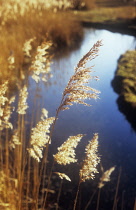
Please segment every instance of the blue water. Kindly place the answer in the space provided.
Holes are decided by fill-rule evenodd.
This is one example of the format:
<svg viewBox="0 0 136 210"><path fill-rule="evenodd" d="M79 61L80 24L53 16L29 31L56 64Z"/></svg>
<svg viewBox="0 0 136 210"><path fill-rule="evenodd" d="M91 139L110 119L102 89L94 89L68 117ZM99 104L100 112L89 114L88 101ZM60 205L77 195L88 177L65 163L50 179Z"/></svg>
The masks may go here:
<svg viewBox="0 0 136 210"><path fill-rule="evenodd" d="M100 49L98 57L87 65L91 66L95 65L93 69L94 70L93 75L99 76L100 80L98 81L91 81L90 86L101 91L100 99L87 101L93 106L89 107L76 104L69 109L71 110L62 111L59 116L55 129L53 137L53 145L51 151L54 155L56 148L62 144L70 135L76 135L81 133L86 135L78 147L77 155L80 161L82 160L84 152L84 148L87 143L92 137L95 132L99 133L99 153L101 156L101 162L105 170L106 170L115 165L117 169L113 173L113 179L117 179L119 168L122 167L122 175L121 173L122 180L120 188L122 192L125 191L127 196L130 194L133 202L136 194L136 183L135 179L136 175L136 168L135 164L136 156L136 134L133 130L123 114L118 110L118 106L116 102L118 96L114 91L111 85L111 82L114 76L117 65L117 61L122 54L129 50L135 49L136 44L134 36L123 35L118 33L112 33L106 30L100 30L84 29L85 36L80 48L66 55L65 54L60 58L53 60L52 71L53 76L50 80L48 85L45 85L41 82L38 86L38 92L36 83L29 77L29 92L31 93L28 101L31 108L34 106L33 99L36 93L40 94L37 100L39 110L44 107L49 111L49 116L54 116L56 110L60 103L63 91L70 77L74 73L74 68L83 55L86 54L97 40L102 40L103 45Z"/></svg>

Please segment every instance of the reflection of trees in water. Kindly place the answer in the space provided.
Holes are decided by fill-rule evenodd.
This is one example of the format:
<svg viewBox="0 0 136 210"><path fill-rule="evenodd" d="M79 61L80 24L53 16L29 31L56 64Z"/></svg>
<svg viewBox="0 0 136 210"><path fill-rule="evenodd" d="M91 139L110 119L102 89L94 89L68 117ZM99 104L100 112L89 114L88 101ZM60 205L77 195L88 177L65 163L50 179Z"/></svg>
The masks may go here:
<svg viewBox="0 0 136 210"><path fill-rule="evenodd" d="M119 94L119 96L117 100L118 107L120 111L124 114L125 114L126 118L131 125L134 130L136 131L136 89L135 66L135 58L136 54L134 50L132 51L126 51L125 54L121 55L118 61L118 65L116 70L114 78L111 83L113 88L115 92Z"/></svg>
<svg viewBox="0 0 136 210"><path fill-rule="evenodd" d="M117 100L118 107L120 112L122 112L126 117L126 118L131 125L131 126L136 132L136 108L132 107L131 104L128 103L124 101L124 100L123 96L119 96Z"/></svg>
<svg viewBox="0 0 136 210"><path fill-rule="evenodd" d="M134 107L129 103L125 101L123 95L122 96L120 91L122 86L122 78L118 76L117 78L117 76L112 80L111 84L115 92L119 94L119 96L116 102L117 102L118 108L120 112L124 114L128 122L130 123L132 128L136 131L136 107Z"/></svg>

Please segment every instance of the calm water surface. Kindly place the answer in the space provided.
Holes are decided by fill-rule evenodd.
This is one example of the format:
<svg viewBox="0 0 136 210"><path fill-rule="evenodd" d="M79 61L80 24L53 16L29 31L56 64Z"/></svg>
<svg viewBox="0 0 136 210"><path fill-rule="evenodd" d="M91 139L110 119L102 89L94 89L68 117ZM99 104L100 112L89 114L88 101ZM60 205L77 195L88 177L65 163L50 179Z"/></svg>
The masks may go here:
<svg viewBox="0 0 136 210"><path fill-rule="evenodd" d="M125 209L131 209L133 203L136 196L136 167L135 163L136 159L136 134L133 130L123 114L118 110L118 106L116 102L118 96L114 91L111 84L117 65L117 61L121 54L125 53L125 51L134 49L136 45L134 37L117 33L112 33L105 30L100 30L84 29L85 35L80 48L66 55L64 54L61 58L53 60L52 71L53 76L50 80L48 85L45 85L41 82L38 87L30 77L29 82L29 87L30 97L28 101L32 111L34 106L33 99L37 93L40 95L37 100L39 105L39 109L45 107L49 112L49 116L54 116L56 109L59 105L63 91L70 77L74 73L74 68L83 55L86 54L97 40L102 40L103 45L100 49L98 57L88 64L90 66L95 65L93 69L94 71L91 75L97 75L101 79L98 81L91 81L90 86L101 91L100 99L96 100L90 100L91 107L86 107L76 104L68 110L61 112L55 128L51 150L51 153L56 153L56 148L62 144L70 135L76 135L81 133L86 135L78 147L77 154L80 162L83 159L84 149L87 143L92 137L95 132L99 132L99 152L101 156L101 162L105 170L106 170L115 165L116 169L112 177L116 184L120 166L122 168L120 185L120 189L124 194L124 198L131 196L132 201L125 203L128 207ZM73 168L72 174L76 173ZM121 193L119 199L122 195ZM75 176L73 176L74 180ZM111 187L112 189L112 182Z"/></svg>

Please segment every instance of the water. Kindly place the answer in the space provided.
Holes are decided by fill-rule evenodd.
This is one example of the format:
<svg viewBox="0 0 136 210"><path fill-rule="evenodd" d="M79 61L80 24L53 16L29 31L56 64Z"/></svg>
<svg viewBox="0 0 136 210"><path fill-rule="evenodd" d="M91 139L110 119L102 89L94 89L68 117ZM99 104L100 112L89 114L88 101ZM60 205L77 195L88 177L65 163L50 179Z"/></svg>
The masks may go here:
<svg viewBox="0 0 136 210"><path fill-rule="evenodd" d="M100 49L99 55L96 59L89 63L90 66L95 65L93 69L95 72L92 74L99 76L100 80L98 81L91 81L90 86L101 91L100 99L87 101L93 106L89 107L75 104L68 110L61 112L57 121L53 137L53 145L51 148L51 153L56 153L58 147L71 135L86 134L80 145L78 146L77 155L79 162L83 159L84 149L87 143L92 137L95 132L99 133L99 152L101 156L101 162L105 170L106 170L115 165L117 169L113 173L112 179L115 187L115 183L116 185L120 167L122 168L120 185L118 198L121 203L122 194L125 200L123 205L125 205L127 209L131 209L134 203L134 199L136 195L136 169L135 165L136 155L136 134L133 130L123 114L119 110L116 101L118 96L114 91L111 84L117 65L117 61L121 54L125 53L125 51L134 49L136 44L134 36L123 35L118 33L114 33L104 30L100 30L84 29L85 36L80 48L66 55L65 54L61 57L53 60L52 68L53 78L50 79L48 86L41 83L37 86L33 80L29 77L29 92L31 93L28 101L31 108L33 107L33 99L36 93L40 93L41 97L38 98L39 110L44 107L49 111L49 116L54 116L56 110L60 103L63 91L70 77L74 73L74 68L83 55L86 54L97 40L102 40L103 45ZM73 165L72 172L68 172L73 178L74 180L78 178L74 176L76 172ZM111 185L107 183L110 189L113 187L111 180Z"/></svg>

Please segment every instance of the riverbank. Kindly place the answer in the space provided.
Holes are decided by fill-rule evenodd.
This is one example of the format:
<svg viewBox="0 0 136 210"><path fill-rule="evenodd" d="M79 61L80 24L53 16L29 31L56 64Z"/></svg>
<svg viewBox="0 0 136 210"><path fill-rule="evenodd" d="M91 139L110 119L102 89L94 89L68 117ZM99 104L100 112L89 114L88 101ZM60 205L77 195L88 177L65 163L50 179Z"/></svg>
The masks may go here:
<svg viewBox="0 0 136 210"><path fill-rule="evenodd" d="M115 73L115 76L112 82L113 87L116 92L124 97L124 99L127 103L131 103L132 107L135 107L136 109L136 67L135 65L136 51L128 51L120 57L118 61L118 65L117 69Z"/></svg>
<svg viewBox="0 0 136 210"><path fill-rule="evenodd" d="M83 26L91 27L99 29L105 29L109 30L113 32L117 32L130 35L136 35L136 15L135 6L124 6L120 7L112 7L108 8L104 7L96 8L92 10L84 11L73 11L71 12L77 20L81 22Z"/></svg>
<svg viewBox="0 0 136 210"><path fill-rule="evenodd" d="M52 48L51 50L55 55L65 50L73 50L79 46L83 37L83 26L93 27L95 29L105 29L125 34L134 35L134 37L136 33L135 20L136 15L134 6L116 7L96 7L89 10L80 10L59 11L55 12L51 10L40 9L36 8L31 8L29 4L23 11L23 15L19 9L14 11L8 10L8 6L5 2L5 9L2 13L4 7L0 7L1 15L1 25L0 29L1 33L0 42L1 47L0 52L0 80L6 79L11 80L11 77L14 84L16 82L16 78L20 78L20 72L26 68L26 57L23 50L27 42L33 40L29 47L30 49L30 54L27 60L31 63L35 54L37 46L39 46L44 42L48 40L52 42ZM8 61L11 54L14 61L14 71L9 71L9 65Z"/></svg>
<svg viewBox="0 0 136 210"><path fill-rule="evenodd" d="M114 78L112 82L112 85L114 89L114 91L118 93L119 95L118 100L117 98L117 103L120 111L124 113L127 119L131 124L135 131L136 129L136 118L133 116L136 116L136 64L135 66L136 51L132 50L134 51L128 51L120 57L118 61L118 65Z"/></svg>

